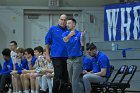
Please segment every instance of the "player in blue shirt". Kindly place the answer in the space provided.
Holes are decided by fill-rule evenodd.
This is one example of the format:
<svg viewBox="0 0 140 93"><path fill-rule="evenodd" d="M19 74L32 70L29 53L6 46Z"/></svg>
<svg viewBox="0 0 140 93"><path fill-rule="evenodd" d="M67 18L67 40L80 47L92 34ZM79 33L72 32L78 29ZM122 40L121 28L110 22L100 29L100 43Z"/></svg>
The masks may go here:
<svg viewBox="0 0 140 93"><path fill-rule="evenodd" d="M68 30L67 29L66 25L67 17L64 13L63 16L62 14L58 20L58 25L56 26L52 26L49 30L45 38L46 52L46 60L49 62L51 62L50 57L52 60L52 61L54 69L54 75L53 86L52 93L58 93L58 90L61 93L65 93L67 92L63 90L61 91L59 87L60 87L60 81L63 82L68 82L67 64L66 62L67 58L67 52L65 43L63 41L62 37L62 33L63 33ZM62 83L61 86L63 87ZM64 87L63 89L65 89Z"/></svg>
<svg viewBox="0 0 140 93"><path fill-rule="evenodd" d="M90 72L92 69L92 57L88 54L90 53L89 48L90 43L87 43L86 46L86 53L83 57L83 74L87 72Z"/></svg>
<svg viewBox="0 0 140 93"><path fill-rule="evenodd" d="M106 81L107 78L110 74L110 64L109 60L107 56L101 52L97 50L96 46L92 43L90 46L90 54L93 58L93 64L92 68L93 68L91 72L88 72L83 76L83 80L85 89L85 93L91 93L91 87L90 83L93 82L93 83L102 82Z"/></svg>
<svg viewBox="0 0 140 93"><path fill-rule="evenodd" d="M92 70L92 57L88 55L85 55L83 58L83 73L88 72Z"/></svg>
<svg viewBox="0 0 140 93"><path fill-rule="evenodd" d="M22 85L23 85L24 91L25 93L29 93L29 85L30 85L30 73L27 72L30 72L30 70L36 69L33 66L35 65L35 62L37 58L34 56L34 50L32 48L27 48L27 49L25 49L25 51L24 51L24 55L27 61L26 69L22 70L22 75L20 77L23 81L22 81ZM27 69L27 70L26 70Z"/></svg>
<svg viewBox="0 0 140 93"><path fill-rule="evenodd" d="M64 32L62 36L63 36L63 39L66 44L67 48L68 56L67 64L68 72L70 80L70 81L72 84L72 89L73 93L81 93L80 90L81 90L80 87L81 86L80 83L80 74L82 70L82 64L83 64L82 60L83 60L82 58L83 54L82 50L81 37L82 36L81 32L75 29L76 24L76 20L72 18L70 19L68 19L67 23L68 31Z"/></svg>
<svg viewBox="0 0 140 93"><path fill-rule="evenodd" d="M0 73L0 93L4 93L3 92L6 82L7 81L11 82L11 77L10 73L13 69L13 64L12 60L10 56L11 50L7 48L5 48L2 52L3 57L5 61L3 65L3 68Z"/></svg>
<svg viewBox="0 0 140 93"><path fill-rule="evenodd" d="M86 46L86 53L84 57L83 58L83 74L87 73L88 72L92 71L92 58L89 53L90 53L89 48L90 43L87 43Z"/></svg>
<svg viewBox="0 0 140 93"><path fill-rule="evenodd" d="M17 48L19 49L15 49L17 50L15 51L17 55L14 60L13 65L14 63L14 69L11 73L12 77L13 93L18 92L18 93L22 93L22 88L20 76L22 74L22 70L26 69L26 65L28 64L25 58L24 57L24 49L22 48Z"/></svg>

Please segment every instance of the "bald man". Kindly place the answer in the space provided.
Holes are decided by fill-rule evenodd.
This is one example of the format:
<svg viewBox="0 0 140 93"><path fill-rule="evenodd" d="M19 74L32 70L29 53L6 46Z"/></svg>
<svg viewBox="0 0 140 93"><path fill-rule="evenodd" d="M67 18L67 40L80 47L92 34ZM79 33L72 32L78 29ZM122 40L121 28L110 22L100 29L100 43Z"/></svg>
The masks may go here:
<svg viewBox="0 0 140 93"><path fill-rule="evenodd" d="M68 56L66 46L63 40L62 35L65 31L67 31L66 23L67 21L67 16L64 14L63 14L59 17L58 21L58 25L56 26L52 26L49 30L45 38L46 52L46 58L49 63L52 59L52 61L54 68L54 73L53 86L52 93L67 93L64 89L63 84L67 82L68 80L67 64L66 61Z"/></svg>

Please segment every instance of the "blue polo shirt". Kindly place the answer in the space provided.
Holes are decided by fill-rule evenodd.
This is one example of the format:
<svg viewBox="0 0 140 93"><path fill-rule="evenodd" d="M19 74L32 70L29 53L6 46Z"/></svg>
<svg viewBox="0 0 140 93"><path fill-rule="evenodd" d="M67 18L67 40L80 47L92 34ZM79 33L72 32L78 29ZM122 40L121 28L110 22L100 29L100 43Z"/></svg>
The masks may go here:
<svg viewBox="0 0 140 93"><path fill-rule="evenodd" d="M34 66L37 59L35 56L33 56L31 62L32 68ZM27 59L26 58L27 63L26 61L26 66L25 69L27 70L31 70L29 68Z"/></svg>
<svg viewBox="0 0 140 93"><path fill-rule="evenodd" d="M82 56L81 43L80 41L81 33L80 31L75 30L75 35L74 35L70 38L68 42L66 42L67 51L68 53L68 57L75 57ZM69 36L67 35L71 32L69 31L65 31L67 32L64 32L62 36L63 38L67 36Z"/></svg>
<svg viewBox="0 0 140 93"><path fill-rule="evenodd" d="M26 59L22 59L20 63L21 64L16 63L15 66L16 69L18 74L21 74L23 69L26 69L26 67L28 63Z"/></svg>
<svg viewBox="0 0 140 93"><path fill-rule="evenodd" d="M13 69L13 65L12 58L8 59L10 60L4 62L3 67L3 68L0 73L3 75L5 75L10 74L10 73Z"/></svg>
<svg viewBox="0 0 140 93"><path fill-rule="evenodd" d="M106 68L107 69L106 72L107 70L106 75L107 78L110 74L110 63L108 57L106 55L99 51L97 56L92 59L93 61L93 67L92 65L93 69L94 74L95 73L100 72L102 68Z"/></svg>
<svg viewBox="0 0 140 93"><path fill-rule="evenodd" d="M52 26L49 30L45 38L45 44L48 45L46 44L50 45L50 51L51 57L69 57L67 55L67 51L66 46L63 40L62 35L66 30L67 32L67 28L65 28L67 27L63 28L58 25L56 26Z"/></svg>
<svg viewBox="0 0 140 93"><path fill-rule="evenodd" d="M92 70L92 57L91 57L88 55L87 55L83 57L83 70L90 71Z"/></svg>

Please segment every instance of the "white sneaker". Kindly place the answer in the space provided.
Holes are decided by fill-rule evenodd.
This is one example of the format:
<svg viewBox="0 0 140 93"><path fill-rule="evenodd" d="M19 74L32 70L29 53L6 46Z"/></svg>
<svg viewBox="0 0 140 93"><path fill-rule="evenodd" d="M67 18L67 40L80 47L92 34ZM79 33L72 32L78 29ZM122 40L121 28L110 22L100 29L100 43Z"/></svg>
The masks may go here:
<svg viewBox="0 0 140 93"><path fill-rule="evenodd" d="M12 89L10 87L7 93L12 93Z"/></svg>

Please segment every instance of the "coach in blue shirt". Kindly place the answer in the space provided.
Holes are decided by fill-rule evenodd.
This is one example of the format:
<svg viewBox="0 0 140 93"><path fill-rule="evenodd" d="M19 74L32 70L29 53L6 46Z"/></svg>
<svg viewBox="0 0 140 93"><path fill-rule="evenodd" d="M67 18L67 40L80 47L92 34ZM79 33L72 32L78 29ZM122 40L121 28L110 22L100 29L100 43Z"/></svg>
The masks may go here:
<svg viewBox="0 0 140 93"><path fill-rule="evenodd" d="M91 72L89 72L83 76L83 80L85 89L85 93L91 93L91 87L90 83L93 82L93 83L102 82L106 81L107 78L110 74L110 64L109 60L107 56L101 52L97 50L96 46L92 43L90 46L90 54L93 58L93 64L92 68L93 68Z"/></svg>
<svg viewBox="0 0 140 93"><path fill-rule="evenodd" d="M11 50L7 48L5 48L2 52L3 57L5 61L3 65L3 68L0 73L0 93L2 93L4 89L6 82L7 81L11 82L11 77L10 73L13 69L13 64L12 60L10 56Z"/></svg>
<svg viewBox="0 0 140 93"><path fill-rule="evenodd" d="M78 85L80 84L80 74L82 70L83 58L82 60L83 56L82 58L83 52L82 54L81 38L81 32L75 29L76 24L76 20L72 18L70 19L68 19L67 23L68 31L64 32L62 36L63 36L63 39L66 44L68 55L67 65L69 77L70 79L71 84L72 82L72 90L73 92L71 93L81 93L80 90L81 90L80 87L82 85Z"/></svg>
<svg viewBox="0 0 140 93"><path fill-rule="evenodd" d="M45 38L46 52L46 58L48 62L52 61L50 59L51 57L54 68L54 75L53 86L52 93L68 93L64 90L60 90L62 88L58 88L61 86L65 89L62 84L60 86L60 82L63 82L63 84L66 82L68 82L67 64L66 62L67 58L68 57L65 43L63 41L62 37L62 33L63 33L68 30L67 29L66 25L67 17L64 13L63 16L62 14L58 20L58 25L56 26L52 26L49 30Z"/></svg>

